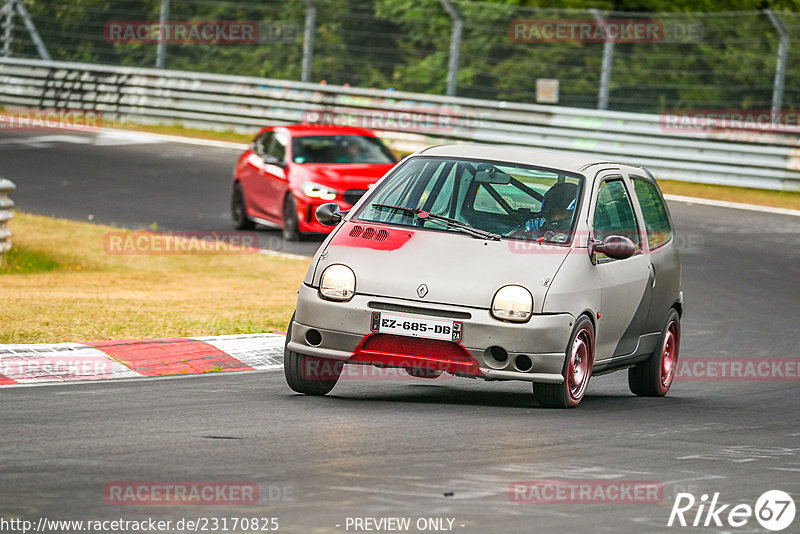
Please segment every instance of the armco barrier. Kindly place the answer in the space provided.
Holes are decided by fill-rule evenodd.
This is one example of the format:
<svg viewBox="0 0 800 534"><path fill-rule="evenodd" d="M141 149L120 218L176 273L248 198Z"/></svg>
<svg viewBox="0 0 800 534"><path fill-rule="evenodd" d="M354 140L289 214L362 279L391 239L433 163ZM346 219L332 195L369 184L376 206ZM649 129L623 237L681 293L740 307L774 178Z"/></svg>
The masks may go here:
<svg viewBox="0 0 800 534"><path fill-rule="evenodd" d="M0 103L8 107L91 110L100 113L105 120L129 120L144 123L173 123L217 129L225 128L252 131L261 126L334 118L342 122L367 125L378 131L397 149L410 151L425 145L446 142L470 142L517 145L567 152L579 152L613 160L648 166L659 178L768 189L800 191L800 135L761 129L732 128L694 131L665 128L659 115L582 109L335 86L251 77L10 58L0 58Z"/></svg>
<svg viewBox="0 0 800 534"><path fill-rule="evenodd" d="M15 183L0 177L0 264L2 261L2 254L11 248L12 244L10 238L12 234L6 223L13 217L13 212L14 202L9 198L8 194L16 189Z"/></svg>

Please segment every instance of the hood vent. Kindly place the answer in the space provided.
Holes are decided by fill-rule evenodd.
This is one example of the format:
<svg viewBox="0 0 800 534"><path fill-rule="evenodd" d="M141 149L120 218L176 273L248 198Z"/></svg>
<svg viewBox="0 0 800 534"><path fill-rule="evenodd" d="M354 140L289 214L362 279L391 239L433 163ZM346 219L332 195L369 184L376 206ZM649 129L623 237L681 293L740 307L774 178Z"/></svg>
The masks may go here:
<svg viewBox="0 0 800 534"><path fill-rule="evenodd" d="M375 241L386 241L391 233L384 229L380 229L376 232L375 228L369 227L364 228L362 225L354 225L348 234L352 238L356 238L360 237L365 240L369 240L374 238Z"/></svg>

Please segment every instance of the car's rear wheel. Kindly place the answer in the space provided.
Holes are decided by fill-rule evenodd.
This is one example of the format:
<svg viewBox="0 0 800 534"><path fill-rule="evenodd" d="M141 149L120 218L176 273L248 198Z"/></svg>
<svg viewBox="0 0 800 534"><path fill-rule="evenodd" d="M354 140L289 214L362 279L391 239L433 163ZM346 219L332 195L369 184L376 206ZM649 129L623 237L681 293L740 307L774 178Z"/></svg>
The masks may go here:
<svg viewBox="0 0 800 534"><path fill-rule="evenodd" d="M255 228L254 222L248 218L246 210L245 199L243 190L240 184L238 182L234 187L232 196L231 207L231 211L234 227L238 230L251 230Z"/></svg>
<svg viewBox="0 0 800 534"><path fill-rule="evenodd" d="M562 373L564 380L561 384L533 383L533 391L537 401L541 406L551 408L571 408L577 406L581 401L585 393L591 375L594 362L594 347L595 343L594 330L591 320L586 316L581 316L577 321L567 349L564 367Z"/></svg>
<svg viewBox="0 0 800 534"><path fill-rule="evenodd" d="M442 371L440 370L408 367L410 368L405 368L405 370L411 377L430 379L435 379L442 375Z"/></svg>
<svg viewBox="0 0 800 534"><path fill-rule="evenodd" d="M336 384L341 373L344 364L340 361L303 355L288 350L288 342L291 338L291 325L295 319L293 314L287 333L284 354L284 373L288 386L296 392L308 395L323 396L330 392Z"/></svg>
<svg viewBox="0 0 800 534"><path fill-rule="evenodd" d="M282 230L283 238L288 241L299 241L301 237L299 229L299 222L297 214L296 204L294 198L291 193L286 195L283 207L283 228Z"/></svg>
<svg viewBox="0 0 800 534"><path fill-rule="evenodd" d="M668 313L659 343L654 351L648 359L629 369L628 374L629 389L636 395L643 396L659 397L667 394L674 379L677 368L680 343L680 316L674 308Z"/></svg>

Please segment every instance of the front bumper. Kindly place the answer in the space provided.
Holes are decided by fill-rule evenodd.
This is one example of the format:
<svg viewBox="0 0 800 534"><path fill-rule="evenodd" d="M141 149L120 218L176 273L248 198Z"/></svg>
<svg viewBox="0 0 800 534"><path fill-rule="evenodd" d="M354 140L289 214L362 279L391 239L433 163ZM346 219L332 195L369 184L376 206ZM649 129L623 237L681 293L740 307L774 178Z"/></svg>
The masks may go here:
<svg viewBox="0 0 800 534"><path fill-rule="evenodd" d="M348 302L334 302L320 298L316 289L304 284L299 291L296 313L287 347L294 352L311 356L393 367L434 367L458 374L470 375L492 380L519 380L548 383L562 383L566 348L575 318L569 314L550 314L534 315L529 322L521 324L502 322L491 317L489 310L420 302L392 298L356 295ZM390 353L385 350L368 349L368 337L386 334L373 334L370 329L371 313L386 306L422 308L429 313L441 312L440 318L450 319L453 314L468 314L470 318L457 318L464 324L460 345L448 342L430 341L431 354L421 355L419 351ZM450 358L447 364L439 364L446 356L439 356L442 343L453 346L448 349L460 348L470 361L460 362L458 357ZM491 347L501 347L508 354L504 362L493 357ZM527 356L532 363L531 369L520 370L519 362L526 362L521 356ZM306 334L313 329L321 335L317 338L310 336L313 341L322 341L312 345ZM413 338L415 347L426 341L421 338Z"/></svg>

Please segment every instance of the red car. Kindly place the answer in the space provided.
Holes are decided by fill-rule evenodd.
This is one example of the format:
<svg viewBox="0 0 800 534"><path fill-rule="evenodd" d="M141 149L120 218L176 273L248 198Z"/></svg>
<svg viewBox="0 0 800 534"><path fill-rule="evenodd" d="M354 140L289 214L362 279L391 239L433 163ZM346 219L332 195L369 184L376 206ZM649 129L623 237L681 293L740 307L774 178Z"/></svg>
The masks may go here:
<svg viewBox="0 0 800 534"><path fill-rule="evenodd" d="M373 184L394 166L397 160L391 152L372 131L361 128L321 125L295 125L264 128L255 138L250 147L238 159L233 178L232 217L236 228L242 230L254 228L255 223L282 227L284 239L297 241L302 234L314 232L328 233L332 228L320 224L314 216L316 208L322 204L336 202L342 210L349 210Z"/></svg>

